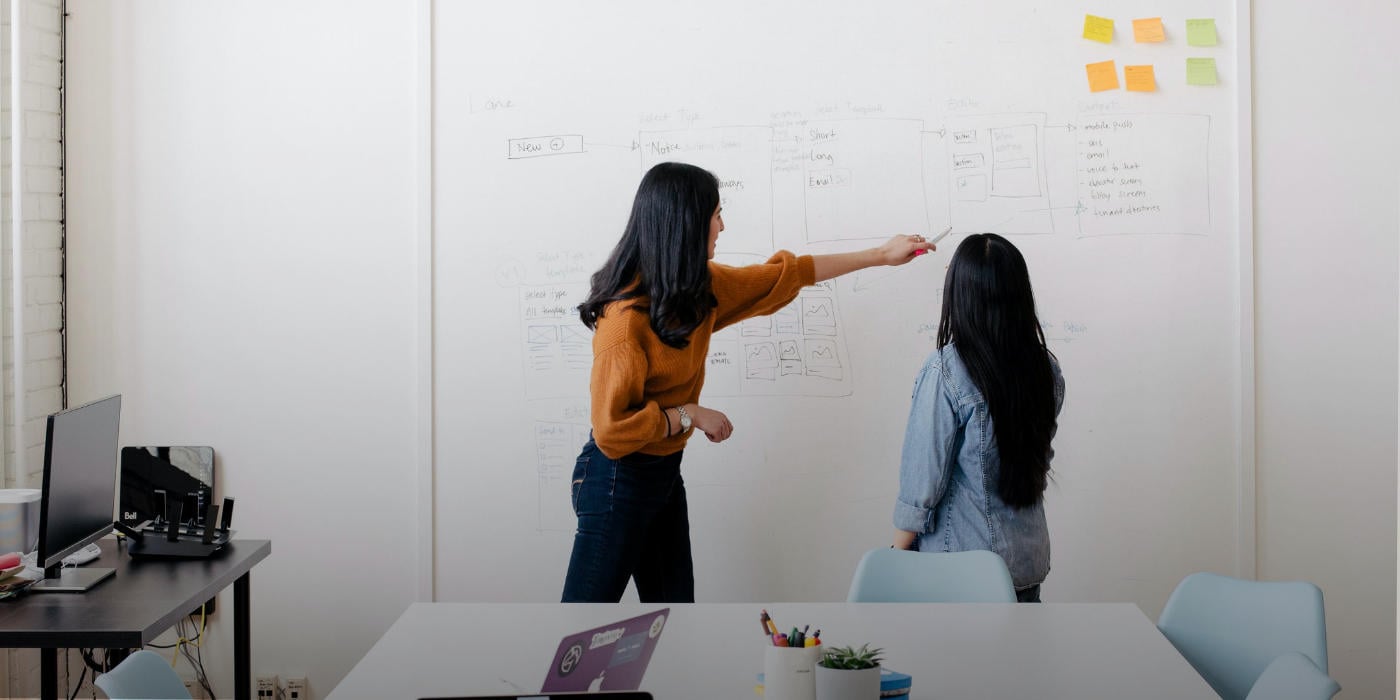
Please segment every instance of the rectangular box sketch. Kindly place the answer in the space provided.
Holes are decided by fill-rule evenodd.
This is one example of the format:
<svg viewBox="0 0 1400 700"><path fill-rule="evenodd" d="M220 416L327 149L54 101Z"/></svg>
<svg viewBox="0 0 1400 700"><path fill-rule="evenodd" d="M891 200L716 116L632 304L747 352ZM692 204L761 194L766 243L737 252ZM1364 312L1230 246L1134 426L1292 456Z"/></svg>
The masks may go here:
<svg viewBox="0 0 1400 700"><path fill-rule="evenodd" d="M842 396L851 394L849 374L843 369L847 366L845 341L841 334L837 301L833 287L816 286L807 289L793 302L772 316L771 334L766 336L749 335L741 324L722 330L713 337L707 358L705 394L712 396L779 395L806 396Z"/></svg>
<svg viewBox="0 0 1400 700"><path fill-rule="evenodd" d="M553 285L523 285L518 288L520 293L526 398L531 399L586 396L592 361L592 334L577 317L577 306L587 294L587 284L576 283Z"/></svg>
<svg viewBox="0 0 1400 700"><path fill-rule="evenodd" d="M950 120L944 136L935 131L925 135L924 153L930 160L925 176L930 193L937 191L939 182L944 184L947 223L957 231L987 231L1005 234L1050 233L1055 231L1045 169L1044 133L1047 115L1040 113L962 116ZM940 163L933 160L940 151L944 154ZM930 211L940 208L931 203ZM937 228L938 217L931 217Z"/></svg>
<svg viewBox="0 0 1400 700"><path fill-rule="evenodd" d="M521 159L584 153L583 139L582 135L553 135L532 137L507 139L508 159Z"/></svg>
<svg viewBox="0 0 1400 700"><path fill-rule="evenodd" d="M746 337L768 337L772 334L773 318L765 316L747 319L740 323L741 334Z"/></svg>
<svg viewBox="0 0 1400 700"><path fill-rule="evenodd" d="M1151 234L1209 235L1211 227L1209 168L1210 117L1203 115L1177 114L1128 114L1082 117L1076 131L1080 236Z"/></svg>
<svg viewBox="0 0 1400 700"><path fill-rule="evenodd" d="M538 491L537 508L538 512L537 527L542 532L550 531L571 532L576 529L576 520L572 511L571 486L572 471L578 456L589 435L589 427L586 423L535 421L534 434Z"/></svg>
<svg viewBox="0 0 1400 700"><path fill-rule="evenodd" d="M720 201L726 220L737 224L720 235L716 248L717 253L749 253L767 255L775 249L773 232L772 129L766 126L728 126L715 128L640 132L638 139L642 173L661 162L672 161L689 163L709 170L719 179Z"/></svg>
<svg viewBox="0 0 1400 700"><path fill-rule="evenodd" d="M803 135L809 156L801 179L804 198L806 241L811 242L845 240L872 236L871 231L926 231L928 223L922 184L922 121L898 119L851 119L843 120L808 121Z"/></svg>

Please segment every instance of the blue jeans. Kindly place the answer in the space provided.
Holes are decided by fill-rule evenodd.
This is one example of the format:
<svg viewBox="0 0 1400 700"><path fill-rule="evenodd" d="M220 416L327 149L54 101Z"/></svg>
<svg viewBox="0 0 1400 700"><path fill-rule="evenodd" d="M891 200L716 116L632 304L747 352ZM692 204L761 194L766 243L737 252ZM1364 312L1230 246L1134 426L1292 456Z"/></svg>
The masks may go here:
<svg viewBox="0 0 1400 700"><path fill-rule="evenodd" d="M1023 590L1016 591L1018 602L1025 603L1040 603L1040 583Z"/></svg>
<svg viewBox="0 0 1400 700"><path fill-rule="evenodd" d="M686 493L680 472L681 452L663 457L636 453L614 460L603 454L590 437L580 453L573 473L571 495L578 523L561 602L620 602L629 579L634 579L641 603L689 603L695 600Z"/></svg>

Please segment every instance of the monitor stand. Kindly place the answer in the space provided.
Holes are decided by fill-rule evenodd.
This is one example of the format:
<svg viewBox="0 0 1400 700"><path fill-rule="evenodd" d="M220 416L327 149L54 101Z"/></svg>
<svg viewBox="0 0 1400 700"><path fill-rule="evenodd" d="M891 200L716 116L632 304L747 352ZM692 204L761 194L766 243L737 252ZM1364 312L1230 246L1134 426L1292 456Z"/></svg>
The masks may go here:
<svg viewBox="0 0 1400 700"><path fill-rule="evenodd" d="M64 567L56 578L47 577L35 583L28 588L28 592L39 593L80 593L86 591L115 573L115 568L79 567Z"/></svg>

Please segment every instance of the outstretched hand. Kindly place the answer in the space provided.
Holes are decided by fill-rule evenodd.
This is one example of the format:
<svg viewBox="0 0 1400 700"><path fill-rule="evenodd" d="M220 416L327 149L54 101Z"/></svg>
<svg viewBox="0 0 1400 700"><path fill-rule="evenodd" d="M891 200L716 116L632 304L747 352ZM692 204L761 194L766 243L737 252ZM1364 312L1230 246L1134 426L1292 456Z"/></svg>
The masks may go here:
<svg viewBox="0 0 1400 700"><path fill-rule="evenodd" d="M880 257L882 264L894 266L906 263L918 256L928 252L936 250L936 246L919 235L896 235L880 246L876 250Z"/></svg>

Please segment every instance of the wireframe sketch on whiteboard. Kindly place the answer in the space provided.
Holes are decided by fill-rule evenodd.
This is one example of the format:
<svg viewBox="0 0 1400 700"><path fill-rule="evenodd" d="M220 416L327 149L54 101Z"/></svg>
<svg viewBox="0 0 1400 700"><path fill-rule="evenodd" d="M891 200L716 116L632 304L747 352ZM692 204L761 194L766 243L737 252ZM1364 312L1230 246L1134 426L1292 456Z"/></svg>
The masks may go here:
<svg viewBox="0 0 1400 700"><path fill-rule="evenodd" d="M724 127L661 131L644 131L639 134L638 141L643 173L659 162L671 161L688 163L710 170L719 180L720 203L727 223L734 223L718 238L716 252L767 254L774 249L774 213L772 175L772 129L768 127L728 126Z"/></svg>
<svg viewBox="0 0 1400 700"><path fill-rule="evenodd" d="M959 231L989 231L1012 234L1054 232L1050 198L1045 177L1044 134L1046 115L1042 113L1028 113L961 117L950 121L942 132L925 134L926 158L931 166L927 173L931 193L941 183L947 193L949 225ZM941 167L931 167L941 160Z"/></svg>
<svg viewBox="0 0 1400 700"><path fill-rule="evenodd" d="M1083 206L1079 218L1081 236L1137 234L1186 234L1205 235L1210 232L1209 153L1210 118L1205 115L1175 114L1117 114L1083 118L1077 131L1079 197Z"/></svg>
<svg viewBox="0 0 1400 700"><path fill-rule="evenodd" d="M929 227L923 191L921 150L923 121L911 119L838 119L808 121L803 133L808 151L803 184L806 237L808 243L870 237L872 233L890 231L927 232Z"/></svg>
<svg viewBox="0 0 1400 700"><path fill-rule="evenodd" d="M576 308L587 295L588 286L584 284L561 284L557 285L526 285L519 287L521 308L523 349L526 395L527 399L586 396L592 361L592 333L580 322Z"/></svg>
<svg viewBox="0 0 1400 700"><path fill-rule="evenodd" d="M707 362L706 395L717 396L771 395L815 396L844 396L852 393L844 338L842 334L836 295L829 282L804 289L796 300L771 316L753 319L718 332L712 339Z"/></svg>
<svg viewBox="0 0 1400 700"><path fill-rule="evenodd" d="M582 447L589 437L589 425L580 423L536 421L534 425L536 468L538 479L538 527L540 531L573 531L576 525L571 498L571 477L576 460Z"/></svg>

